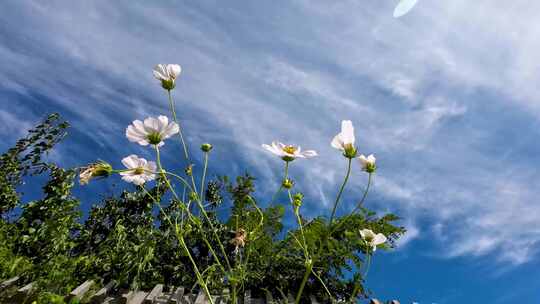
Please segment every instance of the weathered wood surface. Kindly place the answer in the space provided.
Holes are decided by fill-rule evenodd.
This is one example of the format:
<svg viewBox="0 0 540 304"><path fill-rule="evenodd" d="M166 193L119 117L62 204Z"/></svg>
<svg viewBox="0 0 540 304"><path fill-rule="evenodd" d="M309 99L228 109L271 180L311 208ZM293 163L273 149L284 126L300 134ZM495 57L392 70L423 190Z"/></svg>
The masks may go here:
<svg viewBox="0 0 540 304"><path fill-rule="evenodd" d="M140 290L136 291L120 290L115 290L116 283L112 281L107 284L96 292L91 290L95 282L89 279L77 287L66 296L67 301L74 299L84 299L83 303L100 304L209 304L210 302L205 293L201 290L194 294L190 293L183 287L178 287L170 286L166 287L162 284L158 284L150 290ZM22 287L15 286L20 279L15 277L0 284L0 294L8 288L13 288L13 293L18 287L14 296L10 298L8 303L15 304L19 304L28 300L28 296L34 288L34 283L27 284ZM287 299L273 299L272 295L268 293L262 298L254 298L250 291L246 291L239 299L241 304L271 304L294 303L294 297L290 294L287 295ZM213 304L226 304L230 299L229 291L225 288L220 295L212 295ZM371 299L369 304L401 304L396 299L388 302L383 302L376 299ZM310 298L312 304L320 304L312 295Z"/></svg>
<svg viewBox="0 0 540 304"><path fill-rule="evenodd" d="M145 300L148 295L149 294L143 291L136 291L138 292L134 292L132 297L131 298L127 303L128 304L142 304ZM154 301L150 302L153 303L153 302Z"/></svg>
<svg viewBox="0 0 540 304"><path fill-rule="evenodd" d="M113 281L111 281L102 288L90 298L90 303L94 304L103 303L107 296L114 287L117 284Z"/></svg>
<svg viewBox="0 0 540 304"><path fill-rule="evenodd" d="M94 285L94 281L92 280L87 280L72 291L66 298L66 302L68 302L73 299L81 300L90 288Z"/></svg>
<svg viewBox="0 0 540 304"><path fill-rule="evenodd" d="M0 292L4 291L6 289L10 288L10 287L15 285L20 278L21 277L15 276L17 277L14 277L5 281L0 284Z"/></svg>
<svg viewBox="0 0 540 304"><path fill-rule="evenodd" d="M146 304L150 304L155 303L156 298L160 295L162 294L164 285L160 284L157 284L148 295L144 301L143 303Z"/></svg>

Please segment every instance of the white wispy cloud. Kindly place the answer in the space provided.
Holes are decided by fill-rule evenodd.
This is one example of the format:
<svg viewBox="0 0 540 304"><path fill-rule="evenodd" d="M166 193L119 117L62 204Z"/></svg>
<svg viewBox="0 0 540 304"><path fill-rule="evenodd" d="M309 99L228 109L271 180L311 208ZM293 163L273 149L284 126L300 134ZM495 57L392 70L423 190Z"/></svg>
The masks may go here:
<svg viewBox="0 0 540 304"><path fill-rule="evenodd" d="M259 144L277 139L317 150L321 156L313 160L295 162L291 172L306 185L310 217L328 211L345 168L343 157L328 145L342 118L354 120L361 153L377 153L380 168L376 177L369 206L398 212L409 219L410 233L402 244L424 237L437 237L442 255L449 257L496 255L501 262L525 263L537 255L540 239L540 210L538 206L538 159L529 155L540 132L528 127L540 119L539 65L540 35L535 13L540 5L523 0L501 2L494 6L492 1L423 1L408 15L400 19L391 18L394 1L341 1L333 3L297 0L280 6L265 4L234 6L217 12L210 3L163 5L145 2L115 3L106 2L68 3L43 2L7 3L10 14L0 16L4 28L0 30L0 89L25 96L32 104L0 105L0 116L8 127L11 107L31 112L34 118L44 109L67 111L78 133L92 125L92 132L86 135L102 153L125 154L123 130L131 120L168 111L165 96L150 72L155 63L179 63L184 68L174 93L187 136L195 148L204 141L224 144L216 163L229 172L242 173L243 164L255 169L271 194L279 182L282 163L265 156ZM350 200L360 195L366 176L355 169L350 187ZM414 221L426 218L436 224L424 228ZM238 158L233 165L220 160ZM47 98L47 107L39 104Z"/></svg>

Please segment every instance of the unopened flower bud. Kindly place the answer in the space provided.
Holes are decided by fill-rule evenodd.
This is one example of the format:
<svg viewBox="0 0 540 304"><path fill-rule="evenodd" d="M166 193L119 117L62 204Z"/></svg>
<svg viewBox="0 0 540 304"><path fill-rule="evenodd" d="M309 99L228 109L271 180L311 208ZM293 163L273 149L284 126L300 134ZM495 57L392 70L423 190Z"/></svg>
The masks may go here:
<svg viewBox="0 0 540 304"><path fill-rule="evenodd" d="M88 184L91 179L101 177L107 177L112 173L113 169L111 165L103 161L99 161L89 165L81 169L80 176L79 174L80 180L80 185L84 185Z"/></svg>
<svg viewBox="0 0 540 304"><path fill-rule="evenodd" d="M207 152L211 151L213 147L212 146L212 145L208 143L205 143L201 145L201 149L203 152Z"/></svg>
<svg viewBox="0 0 540 304"><path fill-rule="evenodd" d="M282 187L286 189L291 189L293 187L294 183L291 179L284 179L282 183Z"/></svg>
<svg viewBox="0 0 540 304"><path fill-rule="evenodd" d="M359 158L358 158L362 167L362 170L367 172L370 173L374 173L376 170L376 159L373 154L372 154L368 156L360 155Z"/></svg>
<svg viewBox="0 0 540 304"><path fill-rule="evenodd" d="M192 176L192 172L193 172L192 170L193 166L194 165L190 164L185 168L185 174L188 176Z"/></svg>
<svg viewBox="0 0 540 304"><path fill-rule="evenodd" d="M193 192L190 192L189 196L189 200L194 201L198 200L198 197L197 193Z"/></svg>
<svg viewBox="0 0 540 304"><path fill-rule="evenodd" d="M301 207L303 200L303 194L301 193L296 193L293 197L293 204L295 208L297 208Z"/></svg>

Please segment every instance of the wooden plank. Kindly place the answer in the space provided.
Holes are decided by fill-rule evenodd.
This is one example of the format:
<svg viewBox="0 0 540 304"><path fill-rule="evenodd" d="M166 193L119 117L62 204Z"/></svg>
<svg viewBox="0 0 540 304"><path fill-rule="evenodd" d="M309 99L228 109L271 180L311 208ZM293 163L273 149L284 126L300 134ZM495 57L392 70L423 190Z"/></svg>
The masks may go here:
<svg viewBox="0 0 540 304"><path fill-rule="evenodd" d="M251 292L250 290L246 290L244 293L244 302L242 303L246 304L250 304L251 302Z"/></svg>
<svg viewBox="0 0 540 304"><path fill-rule="evenodd" d="M173 293L172 300L176 300L177 303L181 303L181 302L183 299L185 289L182 287L177 287L174 291Z"/></svg>
<svg viewBox="0 0 540 304"><path fill-rule="evenodd" d="M0 284L0 292L14 285L20 278L21 277L18 276L14 277L5 281Z"/></svg>
<svg viewBox="0 0 540 304"><path fill-rule="evenodd" d="M195 294L185 294L184 297L184 303L190 303L188 304L195 303L195 301L197 297L197 295Z"/></svg>
<svg viewBox="0 0 540 304"><path fill-rule="evenodd" d="M85 293L94 285L94 281L92 280L87 280L72 291L70 293L66 298L66 302L68 302L73 299L77 299L78 300L82 299Z"/></svg>
<svg viewBox="0 0 540 304"><path fill-rule="evenodd" d="M399 304L401 303L397 300L394 300L390 301L390 304Z"/></svg>
<svg viewBox="0 0 540 304"><path fill-rule="evenodd" d="M163 304L176 303L176 301L172 299L172 295L169 293L163 293L155 298L154 301L155 304Z"/></svg>
<svg viewBox="0 0 540 304"><path fill-rule="evenodd" d="M203 290L200 290L196 298L195 299L194 304L208 304L209 302L207 297Z"/></svg>
<svg viewBox="0 0 540 304"><path fill-rule="evenodd" d="M370 302L370 304L383 304L377 299L371 299Z"/></svg>
<svg viewBox="0 0 540 304"><path fill-rule="evenodd" d="M274 304L274 300L272 294L267 290L266 289L265 296L266 304Z"/></svg>
<svg viewBox="0 0 540 304"><path fill-rule="evenodd" d="M31 282L23 287L18 289L12 300L13 303L22 303L31 291L33 290L34 286L34 282Z"/></svg>
<svg viewBox="0 0 540 304"><path fill-rule="evenodd" d="M149 293L147 293L143 291L136 291L138 292L134 292L132 297L128 300L127 304L140 304L144 303L145 300L148 294Z"/></svg>
<svg viewBox="0 0 540 304"><path fill-rule="evenodd" d="M19 289L18 290L17 292L20 293L26 294L30 292L33 288L34 282L30 283Z"/></svg>
<svg viewBox="0 0 540 304"><path fill-rule="evenodd" d="M124 292L119 299L119 304L127 304L135 294L135 292L133 291L127 291L129 292Z"/></svg>
<svg viewBox="0 0 540 304"><path fill-rule="evenodd" d="M98 302L96 303L107 304L115 304L116 300L114 297L107 297L102 301L104 302Z"/></svg>
<svg viewBox="0 0 540 304"><path fill-rule="evenodd" d="M116 281L112 281L107 284L90 298L90 303L94 304L101 303L107 298L107 296L112 288L116 285Z"/></svg>
<svg viewBox="0 0 540 304"><path fill-rule="evenodd" d="M144 301L143 303L146 304L151 304L155 302L156 297L158 297L163 291L163 287L165 287L161 284L157 284L148 295Z"/></svg>

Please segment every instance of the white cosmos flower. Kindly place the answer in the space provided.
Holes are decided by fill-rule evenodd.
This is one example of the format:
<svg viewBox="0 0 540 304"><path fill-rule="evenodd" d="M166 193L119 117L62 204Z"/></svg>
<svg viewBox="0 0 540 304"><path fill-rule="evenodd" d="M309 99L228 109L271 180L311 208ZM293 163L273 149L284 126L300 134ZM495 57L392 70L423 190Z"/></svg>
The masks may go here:
<svg viewBox="0 0 540 304"><path fill-rule="evenodd" d="M283 159L285 161L292 161L297 158L310 158L318 155L316 151L310 150L301 151L301 149L299 146L287 145L277 141L273 141L271 145L263 144L262 147L267 150Z"/></svg>
<svg viewBox="0 0 540 304"><path fill-rule="evenodd" d="M148 181L154 180L157 176L152 172L156 172L157 167L155 162L151 161L147 161L146 159L137 157L137 156L132 154L122 159L122 164L129 170L125 171L119 173L124 181L132 183L136 185L141 185Z"/></svg>
<svg viewBox="0 0 540 304"><path fill-rule="evenodd" d="M374 172L376 168L375 161L376 163L376 159L373 154L371 154L368 156L367 157L362 154L358 158L360 163L362 167L362 170L367 172L370 173Z"/></svg>
<svg viewBox="0 0 540 304"><path fill-rule="evenodd" d="M336 135L333 139L331 143L332 147L343 151L346 157L351 158L355 156L356 152L356 148L354 147L355 141L354 128L350 120L343 120L341 124L341 132Z"/></svg>
<svg viewBox="0 0 540 304"><path fill-rule="evenodd" d="M129 141L138 143L141 145L145 146L149 144L156 145L160 147L164 145L163 139L164 140L179 132L179 126L174 122L170 122L166 116L160 116L156 118L152 117L145 118L144 122L136 120L126 128L126 136Z"/></svg>
<svg viewBox="0 0 540 304"><path fill-rule="evenodd" d="M160 80L163 88L167 90L172 90L175 86L175 82L177 78L181 72L181 67L176 64L159 64L154 67L153 74L156 79Z"/></svg>
<svg viewBox="0 0 540 304"><path fill-rule="evenodd" d="M369 247L371 247L373 252L375 252L377 248L377 246L382 244L386 242L387 240L386 236L381 233L375 234L372 230L368 229L363 229L359 231L362 238L366 243Z"/></svg>
<svg viewBox="0 0 540 304"><path fill-rule="evenodd" d="M395 8L393 14L394 18L398 18L406 14L416 5L417 1L418 0L400 0L398 4Z"/></svg>

